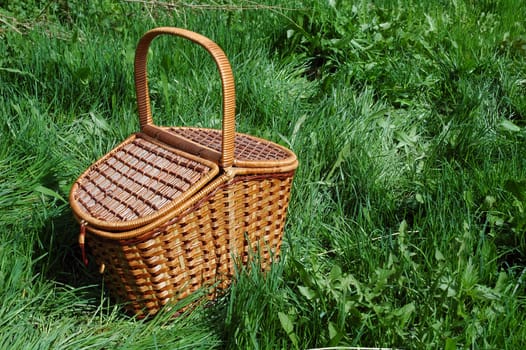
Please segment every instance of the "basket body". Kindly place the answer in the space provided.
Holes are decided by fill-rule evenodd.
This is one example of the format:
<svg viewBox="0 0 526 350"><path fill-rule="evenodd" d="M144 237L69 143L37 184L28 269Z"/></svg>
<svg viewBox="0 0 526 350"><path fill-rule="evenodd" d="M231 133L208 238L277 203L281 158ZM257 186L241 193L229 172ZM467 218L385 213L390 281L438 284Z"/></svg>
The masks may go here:
<svg viewBox="0 0 526 350"><path fill-rule="evenodd" d="M107 286L112 296L125 303L127 309L141 317L156 314L165 304L172 304L203 288L211 299L218 290L228 286L238 265L247 263L255 256L264 270L279 257L294 172L299 164L293 152L275 143L235 131L235 110L233 80L227 58L214 42L195 33L176 28L162 27L146 33L139 43L136 54L135 76L141 131L131 136L88 168L73 185L70 194L70 203L76 218L81 224L79 242L84 254L84 241L89 246L95 261L105 275ZM146 75L146 56L151 40L160 33L180 36L195 42L204 47L215 60L221 75L223 91L223 130L186 127L159 127L152 124Z"/></svg>
<svg viewBox="0 0 526 350"><path fill-rule="evenodd" d="M253 254L257 254L262 269L266 269L279 256L292 179L292 172L278 176L240 176L218 187L204 198L164 224L138 238L118 241L92 236L88 240L97 264L105 268L106 282L111 294L127 302L127 308L139 316L154 314L166 304L175 302L202 288L207 288L208 296L213 297L218 287L222 289L228 286L233 276L237 264L246 264Z"/></svg>

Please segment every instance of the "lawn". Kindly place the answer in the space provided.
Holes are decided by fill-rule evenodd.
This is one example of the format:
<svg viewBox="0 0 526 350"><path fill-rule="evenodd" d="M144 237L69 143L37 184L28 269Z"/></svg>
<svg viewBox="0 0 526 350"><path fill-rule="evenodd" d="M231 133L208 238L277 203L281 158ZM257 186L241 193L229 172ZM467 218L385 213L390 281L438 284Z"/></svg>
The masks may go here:
<svg viewBox="0 0 526 350"><path fill-rule="evenodd" d="M197 2L142 0L31 0L23 2L0 0L0 289L0 349L294 349L382 347L416 349L519 349L526 346L526 10L521 1L313 0L226 0ZM295 151L300 163L294 182L280 261L266 275L242 268L227 294L213 303L204 303L177 318L167 309L151 319L139 320L125 313L104 289L104 278L93 264L84 267L77 242L79 228L67 201L71 185L87 167L139 128L133 82L134 49L143 32L158 26L177 26L199 32L219 44L230 59L236 82L238 131L275 141ZM152 110L157 124L219 127L221 120L220 80L213 63L202 49L172 38L158 38L151 47L149 67Z"/></svg>

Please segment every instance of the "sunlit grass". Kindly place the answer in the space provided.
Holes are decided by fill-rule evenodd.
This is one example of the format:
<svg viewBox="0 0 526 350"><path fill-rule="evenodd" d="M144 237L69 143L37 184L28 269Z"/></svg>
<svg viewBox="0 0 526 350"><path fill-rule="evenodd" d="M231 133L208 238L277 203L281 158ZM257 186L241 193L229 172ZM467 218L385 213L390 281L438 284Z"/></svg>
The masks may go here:
<svg viewBox="0 0 526 350"><path fill-rule="evenodd" d="M223 1L217 9L198 10L180 7L171 12L161 2L103 1L51 3L44 7L33 1L0 9L0 117L0 348L123 349L223 348L238 349L320 348L328 346L426 348L520 348L526 336L526 187L526 83L524 6L515 1L485 2L459 1L443 4L410 1L348 2L329 1L265 2L267 6L242 8L247 2ZM104 290L104 281L93 266L83 267L76 243L78 228L66 201L70 185L85 168L138 128L133 87L133 55L137 40L147 29L163 25L181 26L203 33L220 44L230 58L236 79L238 130L276 141L294 150L300 161L293 188L282 258L267 275L242 270L229 293L213 304L199 307L176 319L168 309L151 320L139 321L125 314ZM161 125L220 126L219 76L203 49L164 37L153 44L149 68L154 119Z"/></svg>

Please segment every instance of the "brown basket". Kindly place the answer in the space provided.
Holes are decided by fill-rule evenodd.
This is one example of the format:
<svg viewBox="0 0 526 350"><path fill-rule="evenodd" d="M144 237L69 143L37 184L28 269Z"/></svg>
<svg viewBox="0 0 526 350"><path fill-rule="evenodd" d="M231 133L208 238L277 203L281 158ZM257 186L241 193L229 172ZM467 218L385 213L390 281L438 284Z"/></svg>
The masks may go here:
<svg viewBox="0 0 526 350"><path fill-rule="evenodd" d="M84 243L86 239L96 262L105 274L110 293L126 303L127 308L139 316L155 314L163 305L175 302L204 287L212 287L210 291L228 286L238 263L247 263L251 256L257 255L264 270L279 256L293 176L298 163L293 152L275 143L235 131L235 97L234 82L230 65L223 51L212 41L196 33L177 28L161 27L148 32L139 40L135 60L135 82L141 131L131 136L87 169L72 186L70 200L74 215L81 224L79 240L84 256ZM146 57L151 41L160 34L168 34L188 39L200 45L212 56L219 70L223 96L223 130L185 127L160 127L153 124L150 107L146 69Z"/></svg>

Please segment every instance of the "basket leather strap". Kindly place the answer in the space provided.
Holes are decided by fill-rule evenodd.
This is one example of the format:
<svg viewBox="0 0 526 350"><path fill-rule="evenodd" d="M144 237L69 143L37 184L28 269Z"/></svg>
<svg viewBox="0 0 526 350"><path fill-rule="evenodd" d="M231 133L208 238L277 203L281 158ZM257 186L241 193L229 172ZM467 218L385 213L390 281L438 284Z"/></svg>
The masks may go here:
<svg viewBox="0 0 526 350"><path fill-rule="evenodd" d="M222 127L222 143L221 158L218 164L224 168L228 168L232 166L234 162L235 118L235 89L234 80L230 64L223 50L215 43L209 39L197 33L184 29L172 27L160 27L148 31L140 40L137 47L135 57L135 84L137 96L138 110L141 130L148 130L147 126L154 126L151 112L147 73L147 55L150 44L155 37L159 35L165 34L177 36L187 39L202 46L213 58L218 68L222 84L222 112L223 116Z"/></svg>
<svg viewBox="0 0 526 350"><path fill-rule="evenodd" d="M85 242L86 230L87 222L83 219L80 224L80 233L78 239L79 246L81 250L81 254L83 262L87 267L89 262L86 255L85 246Z"/></svg>

